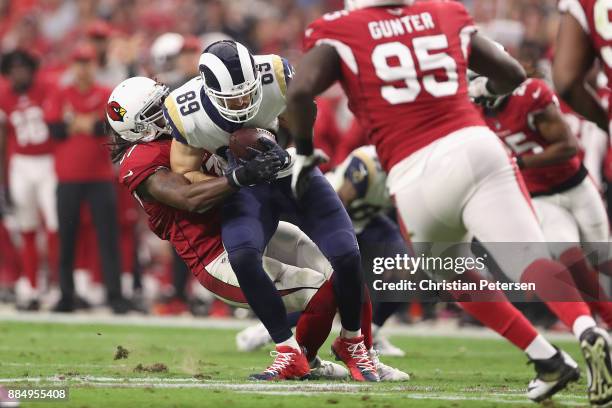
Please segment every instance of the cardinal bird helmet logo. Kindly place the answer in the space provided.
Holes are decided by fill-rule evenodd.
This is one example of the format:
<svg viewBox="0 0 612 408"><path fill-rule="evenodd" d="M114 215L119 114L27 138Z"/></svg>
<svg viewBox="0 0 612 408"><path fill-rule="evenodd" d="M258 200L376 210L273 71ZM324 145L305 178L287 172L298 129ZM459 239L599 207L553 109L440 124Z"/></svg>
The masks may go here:
<svg viewBox="0 0 612 408"><path fill-rule="evenodd" d="M126 114L126 110L117 102L113 101L108 103L107 109L107 113L110 119L117 121L123 122L124 120L124 115Z"/></svg>

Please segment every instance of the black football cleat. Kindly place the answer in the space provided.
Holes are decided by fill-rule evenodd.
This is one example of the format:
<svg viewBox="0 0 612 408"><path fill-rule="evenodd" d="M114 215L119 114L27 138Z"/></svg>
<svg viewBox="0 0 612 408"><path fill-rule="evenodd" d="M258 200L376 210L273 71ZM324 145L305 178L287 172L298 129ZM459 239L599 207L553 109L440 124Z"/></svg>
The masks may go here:
<svg viewBox="0 0 612 408"><path fill-rule="evenodd" d="M530 359L530 363L533 363L536 371L536 377L529 382L527 394L528 398L535 402L540 402L545 400L567 387L570 382L574 382L578 380L580 376L578 365L567 353L557 348L557 352L553 357L543 360L536 360Z"/></svg>
<svg viewBox="0 0 612 408"><path fill-rule="evenodd" d="M580 344L587 366L588 392L590 402L592 406L599 407L612 407L612 364L610 354L610 339L606 331L600 328L595 327L587 330L580 336Z"/></svg>

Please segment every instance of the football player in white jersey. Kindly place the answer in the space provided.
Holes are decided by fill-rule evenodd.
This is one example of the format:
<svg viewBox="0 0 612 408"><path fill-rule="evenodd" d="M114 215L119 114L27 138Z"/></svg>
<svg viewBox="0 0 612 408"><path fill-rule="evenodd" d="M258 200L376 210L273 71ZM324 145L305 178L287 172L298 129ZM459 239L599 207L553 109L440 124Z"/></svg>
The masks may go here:
<svg viewBox="0 0 612 408"><path fill-rule="evenodd" d="M295 351L291 354L278 352L277 359L285 359L282 370L290 370L303 356L288 324L286 310L278 293L262 266L261 259L264 248L276 229L281 213L295 217L299 226L316 244L330 262L335 273L332 278L343 330L332 346L335 355L346 364L353 378L359 381L378 381L379 377L368 351L372 344L365 344L361 329L362 302L363 285L359 250L350 219L336 193L320 172L313 172L300 202L292 195L291 177L281 177L291 173L291 159L288 153L275 143L266 142L268 153L274 154L283 165L277 180L271 183L251 186L240 172L234 172L230 178L235 187L242 187L224 202L223 211L222 238L232 267L249 304L270 334L279 349L289 347ZM244 127L258 127L277 133L285 107L285 93L293 72L291 65L278 55L252 55L242 44L227 40L214 43L205 49L199 61L200 77L193 79L171 93L165 101L164 112L172 128L173 139L171 153L172 170L194 181L201 179L202 154L204 150L222 157L226 155L231 134ZM266 380L275 377L265 373L259 377ZM305 165L299 159L297 166ZM277 360L272 366L280 366Z"/></svg>

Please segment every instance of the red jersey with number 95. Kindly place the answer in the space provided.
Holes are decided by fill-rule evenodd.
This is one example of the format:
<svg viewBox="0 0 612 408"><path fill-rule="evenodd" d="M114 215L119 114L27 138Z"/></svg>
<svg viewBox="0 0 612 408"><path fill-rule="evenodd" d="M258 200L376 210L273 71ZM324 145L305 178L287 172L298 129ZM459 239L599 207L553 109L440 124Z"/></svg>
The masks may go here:
<svg viewBox="0 0 612 408"><path fill-rule="evenodd" d="M608 79L608 83L612 83L612 2L605 0L560 0L558 8L562 12L568 13L574 17L580 25L585 33L590 39L592 46L599 55L603 63L603 69ZM612 118L612 105L609 108L609 117Z"/></svg>
<svg viewBox="0 0 612 408"><path fill-rule="evenodd" d="M468 99L466 74L471 37L476 30L472 19L461 3L442 1L416 2L409 6L367 8L353 11L340 11L328 14L310 24L305 33L303 46L305 51L319 44L333 45L341 59L341 82L348 97L350 108L375 145L383 167L388 171L398 162L436 140L465 127L485 125L477 110Z"/></svg>
<svg viewBox="0 0 612 408"><path fill-rule="evenodd" d="M540 153L551 144L543 138L538 131L535 124L536 116L552 104L559 105L557 97L545 82L539 79L528 79L508 97L502 106L495 111L487 110L483 111L487 124L509 148L515 156L523 157ZM575 156L564 162L544 167L523 169L521 171L530 194L536 195L556 192L559 188L576 178L576 182L582 181L586 175L586 171L582 165L579 156Z"/></svg>

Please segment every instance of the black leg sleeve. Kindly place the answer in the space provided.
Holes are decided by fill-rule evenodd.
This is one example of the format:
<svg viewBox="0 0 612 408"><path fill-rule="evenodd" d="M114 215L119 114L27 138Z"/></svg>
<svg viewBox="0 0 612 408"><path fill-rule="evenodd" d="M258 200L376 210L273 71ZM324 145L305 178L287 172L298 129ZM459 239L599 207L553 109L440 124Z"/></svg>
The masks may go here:
<svg viewBox="0 0 612 408"><path fill-rule="evenodd" d="M100 258L101 259L104 282L105 282L108 301L113 300L121 297L120 273L121 273L121 255L118 244L119 234L117 211L117 200L115 187L112 182L97 182L88 184L87 198L89 203L98 241Z"/></svg>
<svg viewBox="0 0 612 408"><path fill-rule="evenodd" d="M59 183L57 189L57 210L59 225L58 231L60 248L59 259L59 273L60 287L63 298L72 300L74 296L74 280L73 275L77 237L80 221L80 207L83 197L83 185L79 183Z"/></svg>

